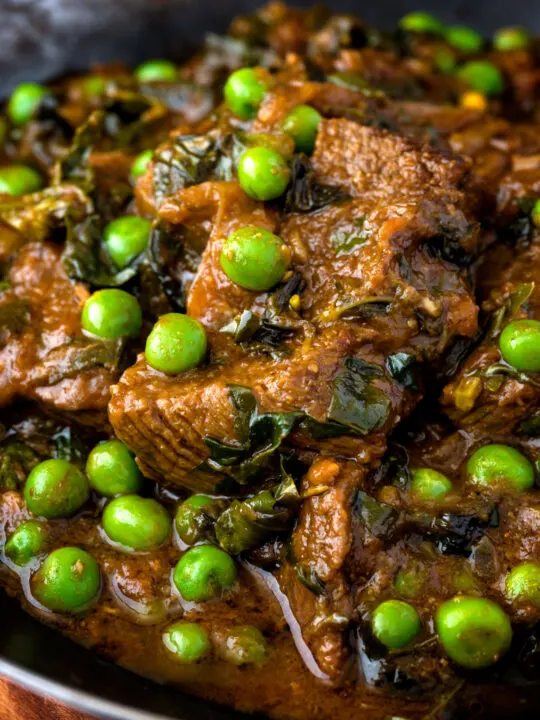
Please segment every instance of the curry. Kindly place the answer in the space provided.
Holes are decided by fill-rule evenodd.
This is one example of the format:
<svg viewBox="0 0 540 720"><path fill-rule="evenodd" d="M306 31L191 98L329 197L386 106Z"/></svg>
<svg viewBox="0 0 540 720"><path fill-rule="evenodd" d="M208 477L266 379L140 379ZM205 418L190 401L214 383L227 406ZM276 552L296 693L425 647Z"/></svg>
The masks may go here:
<svg viewBox="0 0 540 720"><path fill-rule="evenodd" d="M28 82L15 89L1 115L0 215L0 582L33 615L100 654L135 672L237 708L280 719L437 718L463 688L478 681L538 683L540 596L540 45L522 28L503 28L488 40L469 27L447 27L428 13L410 13L393 33L372 29L355 17L274 4L234 21L226 37L209 36L198 54L181 65L153 59L133 70L113 65L44 86Z"/></svg>

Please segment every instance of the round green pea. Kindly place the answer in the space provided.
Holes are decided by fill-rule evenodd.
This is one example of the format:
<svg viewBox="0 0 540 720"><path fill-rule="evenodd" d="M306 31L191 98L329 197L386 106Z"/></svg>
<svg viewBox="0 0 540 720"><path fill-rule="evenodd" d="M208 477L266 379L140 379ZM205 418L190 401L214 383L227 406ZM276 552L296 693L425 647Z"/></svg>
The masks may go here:
<svg viewBox="0 0 540 720"><path fill-rule="evenodd" d="M458 71L458 76L472 89L482 93L487 96L499 94L504 90L504 79L500 70L491 62L484 60L476 60L464 64Z"/></svg>
<svg viewBox="0 0 540 720"><path fill-rule="evenodd" d="M31 585L34 597L43 605L50 610L56 612L82 612L98 597L101 583L100 571L97 562L88 552L76 547L65 547L54 551L46 558L39 569L32 578Z"/></svg>
<svg viewBox="0 0 540 720"><path fill-rule="evenodd" d="M475 53L481 51L484 44L484 39L478 32L473 29L466 26L449 26L445 33L445 39L451 46L463 53Z"/></svg>
<svg viewBox="0 0 540 720"><path fill-rule="evenodd" d="M132 337L138 337L142 324L142 312L139 303L135 297L120 289L104 289L93 293L87 300L83 308L81 321L83 329L101 338L114 339L125 336Z"/></svg>
<svg viewBox="0 0 540 720"><path fill-rule="evenodd" d="M8 102L7 109L7 113L12 122L16 125L24 125L31 119L40 103L48 91L44 86L34 83L23 83L14 90Z"/></svg>
<svg viewBox="0 0 540 720"><path fill-rule="evenodd" d="M501 607L489 599L476 597L457 596L441 604L436 615L436 626L440 641L449 657L466 668L477 669L494 664L509 648L512 638L512 629L509 619Z"/></svg>
<svg viewBox="0 0 540 720"><path fill-rule="evenodd" d="M411 490L414 496L423 501L435 501L443 499L453 488L451 481L443 474L431 468L420 468L412 472L412 477Z"/></svg>
<svg viewBox="0 0 540 720"><path fill-rule="evenodd" d="M527 562L514 567L506 578L505 589L506 598L511 602L525 601L540 609L540 564L536 562Z"/></svg>
<svg viewBox="0 0 540 720"><path fill-rule="evenodd" d="M263 99L267 89L265 84L258 78L256 72L251 68L244 68L235 71L228 78L224 87L224 95L225 101L230 110L238 117L245 120L253 119Z"/></svg>
<svg viewBox="0 0 540 720"><path fill-rule="evenodd" d="M149 164L152 159L153 155L153 150L145 150L135 157L131 167L131 174L133 178L137 178L145 174Z"/></svg>
<svg viewBox="0 0 540 720"><path fill-rule="evenodd" d="M290 263L290 251L280 238L264 228L247 226L233 232L224 242L220 258L221 266L225 273L234 283L248 290L259 291L269 290L281 280Z"/></svg>
<svg viewBox="0 0 540 720"><path fill-rule="evenodd" d="M531 372L540 372L540 322L533 319L522 319L510 323L502 331L499 342L500 349L504 360L517 369L522 371Z"/></svg>
<svg viewBox="0 0 540 720"><path fill-rule="evenodd" d="M47 539L47 533L44 524L34 520L30 520L21 524L10 537L7 542L4 549L5 555L18 566L24 566L44 551Z"/></svg>
<svg viewBox="0 0 540 720"><path fill-rule="evenodd" d="M181 540L188 545L192 545L202 539L201 528L201 520L202 518L201 509L212 502L212 498L205 495L196 494L190 497L180 504L176 512L175 523L176 529Z"/></svg>
<svg viewBox="0 0 540 720"><path fill-rule="evenodd" d="M102 525L105 532L110 539L126 548L137 551L145 551L157 548L165 542L170 535L171 527L171 520L167 511L158 501L131 494L119 497L113 500L106 506L102 516Z"/></svg>
<svg viewBox="0 0 540 720"><path fill-rule="evenodd" d="M290 176L290 171L283 157L278 153L265 147L256 147L246 150L240 157L238 163L238 176L240 185L246 194L255 200L266 201L274 199L282 195L286 190Z"/></svg>
<svg viewBox="0 0 540 720"><path fill-rule="evenodd" d="M142 475L134 459L126 446L120 440L110 440L96 446L89 454L86 465L86 473L92 488L105 497L111 497L138 492L142 485Z"/></svg>
<svg viewBox="0 0 540 720"><path fill-rule="evenodd" d="M416 637L420 630L420 619L414 607L408 603L400 600L387 600L378 605L373 612L371 620L371 628L374 636L389 649L398 649L410 644Z"/></svg>
<svg viewBox="0 0 540 720"><path fill-rule="evenodd" d="M150 333L146 343L145 353L148 364L155 369L170 374L177 374L194 368L204 360L207 349L207 340L205 328L195 319L181 313L170 313L160 317Z"/></svg>
<svg viewBox="0 0 540 720"><path fill-rule="evenodd" d="M189 549L181 558L173 571L173 581L178 591L186 601L199 602L209 600L220 596L223 591L233 585L236 581L237 573L234 561L226 552L212 545L199 545Z"/></svg>
<svg viewBox="0 0 540 720"><path fill-rule="evenodd" d="M62 459L49 459L34 467L27 478L24 488L24 495L27 506L32 513L47 519L72 516L85 504L89 496L89 486L87 478L77 467Z"/></svg>
<svg viewBox="0 0 540 720"><path fill-rule="evenodd" d="M0 168L0 193L5 193L14 196L19 196L34 192L42 188L43 181L39 173L32 168L21 164L8 165Z"/></svg>
<svg viewBox="0 0 540 720"><path fill-rule="evenodd" d="M507 27L497 30L494 36L493 41L494 48L499 51L510 51L524 49L528 47L531 39L529 34L523 27Z"/></svg>
<svg viewBox="0 0 540 720"><path fill-rule="evenodd" d="M226 661L236 666L240 666L248 664L262 665L267 660L268 654L268 645L266 640L260 630L254 626L246 625L234 628L227 637L220 649L220 656Z"/></svg>
<svg viewBox="0 0 540 720"><path fill-rule="evenodd" d="M296 152L302 152L311 155L314 149L319 126L322 118L319 112L309 105L299 105L292 110L286 117L283 123L283 130L294 139Z"/></svg>
<svg viewBox="0 0 540 720"><path fill-rule="evenodd" d="M445 28L444 24L430 13L420 11L416 11L406 15L401 19L399 24L401 29L410 32L430 34L441 36L444 34Z"/></svg>
<svg viewBox="0 0 540 720"><path fill-rule="evenodd" d="M118 268L122 269L132 260L147 248L150 235L151 223L149 220L135 216L125 216L117 218L109 223L104 230L104 241L110 256Z"/></svg>
<svg viewBox="0 0 540 720"><path fill-rule="evenodd" d="M201 626L195 623L181 622L177 622L167 628L162 637L165 646L176 661L187 664L192 663L196 663L209 653L211 646L208 634Z"/></svg>
<svg viewBox="0 0 540 720"><path fill-rule="evenodd" d="M501 444L490 444L476 450L467 462L467 474L470 482L476 485L489 487L501 484L510 486L514 491L522 491L530 489L534 484L534 468L527 458L514 448Z"/></svg>
<svg viewBox="0 0 540 720"><path fill-rule="evenodd" d="M174 82L177 78L177 68L171 61L159 60L150 60L138 66L134 73L137 80L142 83L163 82Z"/></svg>

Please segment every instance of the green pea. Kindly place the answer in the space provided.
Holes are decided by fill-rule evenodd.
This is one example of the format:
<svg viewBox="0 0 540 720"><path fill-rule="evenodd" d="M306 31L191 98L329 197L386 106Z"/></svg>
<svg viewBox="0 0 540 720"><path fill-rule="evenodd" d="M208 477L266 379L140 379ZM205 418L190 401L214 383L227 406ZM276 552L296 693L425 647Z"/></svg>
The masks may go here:
<svg viewBox="0 0 540 720"><path fill-rule="evenodd" d="M132 164L131 169L131 174L133 178L137 178L145 174L149 164L152 159L153 155L153 150L146 150L137 155Z"/></svg>
<svg viewBox="0 0 540 720"><path fill-rule="evenodd" d="M220 258L222 268L227 276L235 283L243 288L255 291L262 291L269 290L281 280L290 263L290 251L280 238L264 228L247 226L233 232L224 242Z"/></svg>
<svg viewBox="0 0 540 720"><path fill-rule="evenodd" d="M499 342L501 352L504 360L517 369L522 371L531 372L536 372L540 371L540 322L532 319L522 319L508 324L502 331Z"/></svg>
<svg viewBox="0 0 540 720"><path fill-rule="evenodd" d="M146 343L145 353L148 364L155 369L172 375L187 371L197 366L204 360L207 349L207 340L205 328L195 319L181 313L170 313L160 317L150 333Z"/></svg>
<svg viewBox="0 0 540 720"><path fill-rule="evenodd" d="M238 162L238 176L240 185L247 195L259 201L266 201L274 199L282 195L286 190L290 176L290 171L285 161L281 155L265 147L255 147L245 151L241 156Z"/></svg>
<svg viewBox="0 0 540 720"><path fill-rule="evenodd" d="M86 610L99 594L101 582L100 572L97 562L88 552L76 547L65 547L54 551L45 559L40 568L31 579L32 592L35 598L48 609L55 612L80 612Z"/></svg>
<svg viewBox="0 0 540 720"><path fill-rule="evenodd" d="M167 511L160 503L153 499L148 499L135 495L125 495L112 500L104 509L102 519L102 525L105 532L110 539L126 548L137 551L145 551L157 548L168 539L171 529L171 520Z"/></svg>
<svg viewBox="0 0 540 720"><path fill-rule="evenodd" d="M174 82L177 78L177 68L171 61L159 60L150 60L138 66L134 73L137 80L141 83L163 82L168 83Z"/></svg>
<svg viewBox="0 0 540 720"><path fill-rule="evenodd" d="M494 602L485 598L462 596L457 596L441 604L436 615L436 627L441 642L447 654L457 663L467 668L478 669L494 664L509 648L512 638L511 624L505 612Z"/></svg>
<svg viewBox="0 0 540 720"><path fill-rule="evenodd" d="M32 513L47 519L72 516L85 504L89 496L89 484L84 474L76 467L65 460L57 459L49 459L39 464L30 472L24 487L24 495L27 506Z"/></svg>
<svg viewBox="0 0 540 720"><path fill-rule="evenodd" d="M399 24L401 29L410 32L430 34L441 36L444 34L445 28L444 24L430 13L418 11L416 12L412 12L406 15L401 19Z"/></svg>
<svg viewBox="0 0 540 720"><path fill-rule="evenodd" d="M494 36L493 43L496 50L501 51L510 51L523 49L527 48L530 44L531 39L529 34L523 27L508 27L497 30Z"/></svg>
<svg viewBox="0 0 540 720"><path fill-rule="evenodd" d="M286 117L283 124L283 130L294 139L296 152L302 152L311 155L314 149L319 126L322 120L322 116L312 107L308 105L299 105L292 110Z"/></svg>
<svg viewBox="0 0 540 720"><path fill-rule="evenodd" d="M82 87L85 95L90 98L95 98L104 94L106 87L106 82L105 78L99 75L88 75L83 80Z"/></svg>
<svg viewBox="0 0 540 720"><path fill-rule="evenodd" d="M189 664L198 662L209 653L211 646L207 632L199 625L195 623L181 622L177 622L167 628L162 637L165 646L177 662Z"/></svg>
<svg viewBox="0 0 540 720"><path fill-rule="evenodd" d="M235 583L237 575L236 567L232 558L222 550L212 545L198 545L188 550L181 558L174 569L173 578L176 588L186 601L199 602L209 600L220 596L223 591Z"/></svg>
<svg viewBox="0 0 540 720"><path fill-rule="evenodd" d="M501 444L491 444L483 447L474 452L467 463L467 474L470 482L477 485L488 487L500 484L507 485L516 491L523 491L531 488L534 484L534 468L527 458L514 448Z"/></svg>
<svg viewBox="0 0 540 720"><path fill-rule="evenodd" d="M224 87L224 96L226 103L231 111L238 117L242 119L247 120L254 118L267 90L266 85L257 76L256 72L251 68L243 68L232 73L227 80Z"/></svg>
<svg viewBox="0 0 540 720"><path fill-rule="evenodd" d="M147 248L150 235L151 223L149 220L135 216L125 216L117 218L109 223L104 230L104 241L110 256L118 268L122 269L132 260Z"/></svg>
<svg viewBox="0 0 540 720"><path fill-rule="evenodd" d="M93 293L87 300L83 308L81 321L83 329L101 338L114 339L125 336L132 337L138 337L142 324L142 311L136 298L123 290L115 289L104 289Z"/></svg>
<svg viewBox="0 0 540 720"><path fill-rule="evenodd" d="M412 471L412 478L411 491L414 496L423 501L437 501L443 499L453 488L451 481L443 474L431 468L422 468Z"/></svg>
<svg viewBox="0 0 540 720"><path fill-rule="evenodd" d="M451 26L446 29L445 37L446 41L453 47L463 53L476 53L482 50L484 43L483 37L473 29L465 26Z"/></svg>
<svg viewBox="0 0 540 720"><path fill-rule="evenodd" d="M540 564L536 562L527 562L517 566L511 570L507 577L505 585L505 593L506 597L510 602L523 601L530 603L540 610Z"/></svg>
<svg viewBox="0 0 540 720"><path fill-rule="evenodd" d="M110 440L96 446L89 454L86 465L86 472L91 486L100 494L106 497L111 497L138 492L142 485L142 475L134 459L126 446L118 440Z"/></svg>
<svg viewBox="0 0 540 720"><path fill-rule="evenodd" d="M43 181L40 175L33 168L19 164L15 164L8 166L0 167L0 193L5 193L14 196L19 196L34 192L43 187Z"/></svg>
<svg viewBox="0 0 540 720"><path fill-rule="evenodd" d="M6 556L18 566L24 566L44 551L46 545L47 533L44 524L34 520L29 520L21 524L10 537L6 543L4 551Z"/></svg>
<svg viewBox="0 0 540 720"><path fill-rule="evenodd" d="M205 495L196 494L191 496L182 503L178 507L175 519L175 525L179 536L182 541L188 545L192 545L201 540L204 534L204 515L200 510L212 502L212 498Z"/></svg>
<svg viewBox="0 0 540 720"><path fill-rule="evenodd" d="M46 88L38 84L32 83L23 83L14 90L9 100L7 107L7 113L11 120L16 125L24 125L31 119L42 100L48 92Z"/></svg>
<svg viewBox="0 0 540 720"><path fill-rule="evenodd" d="M458 76L472 89L482 93L488 96L499 94L504 90L504 79L500 70L491 62L484 60L466 62L458 71Z"/></svg>
<svg viewBox="0 0 540 720"><path fill-rule="evenodd" d="M248 664L263 665L267 659L268 655L268 643L259 629L253 626L246 625L234 628L227 637L220 649L220 656L226 661L236 666L240 666Z"/></svg>
<svg viewBox="0 0 540 720"><path fill-rule="evenodd" d="M389 649L398 649L411 643L416 637L420 630L420 619L414 607L408 603L400 600L387 600L378 605L373 612L371 620L371 628L374 636Z"/></svg>

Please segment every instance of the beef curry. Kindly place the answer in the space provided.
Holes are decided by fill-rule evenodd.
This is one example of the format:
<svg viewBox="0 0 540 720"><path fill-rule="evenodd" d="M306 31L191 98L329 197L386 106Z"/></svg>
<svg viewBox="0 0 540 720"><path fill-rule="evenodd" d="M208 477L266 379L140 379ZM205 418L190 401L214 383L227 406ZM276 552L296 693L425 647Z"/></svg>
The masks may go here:
<svg viewBox="0 0 540 720"><path fill-rule="evenodd" d="M179 67L166 60L148 61L134 70L112 65L45 86L27 82L14 90L0 119L0 583L32 614L100 654L138 673L229 705L279 718L437 717L463 687L478 680L539 682L540 528L540 44L522 28L503 28L489 41L468 27L447 27L427 13L411 13L389 34L367 26L355 17L274 4L234 21L226 37L209 36L198 54Z"/></svg>

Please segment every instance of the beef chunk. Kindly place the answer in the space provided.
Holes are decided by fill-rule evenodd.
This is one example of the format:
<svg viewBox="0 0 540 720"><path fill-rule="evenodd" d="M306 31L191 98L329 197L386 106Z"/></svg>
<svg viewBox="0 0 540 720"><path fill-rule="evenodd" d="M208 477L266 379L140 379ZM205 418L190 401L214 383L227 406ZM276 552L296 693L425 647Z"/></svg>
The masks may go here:
<svg viewBox="0 0 540 720"><path fill-rule="evenodd" d="M5 406L19 396L39 401L54 410L78 413L82 411L105 411L109 397L109 387L117 376L119 349L117 345L88 339L83 336L80 324L81 310L89 293L84 286L70 281L66 275L60 259L61 248L49 243L29 243L20 250L9 272L9 287L0 296L0 406Z"/></svg>
<svg viewBox="0 0 540 720"><path fill-rule="evenodd" d="M479 286L487 296L483 306L490 319L483 342L469 356L458 373L443 391L441 405L456 424L477 436L492 433L506 433L519 426L520 422L533 416L540 403L540 389L534 378L529 378L524 374L511 373L511 369L500 364L502 359L498 343L501 329L514 319L529 318L538 318L540 310L540 288L538 281L540 270L540 241L538 237L516 257L513 249L504 250L497 247L485 259L485 276L480 271ZM499 269L494 272L496 265L495 254L499 255Z"/></svg>

